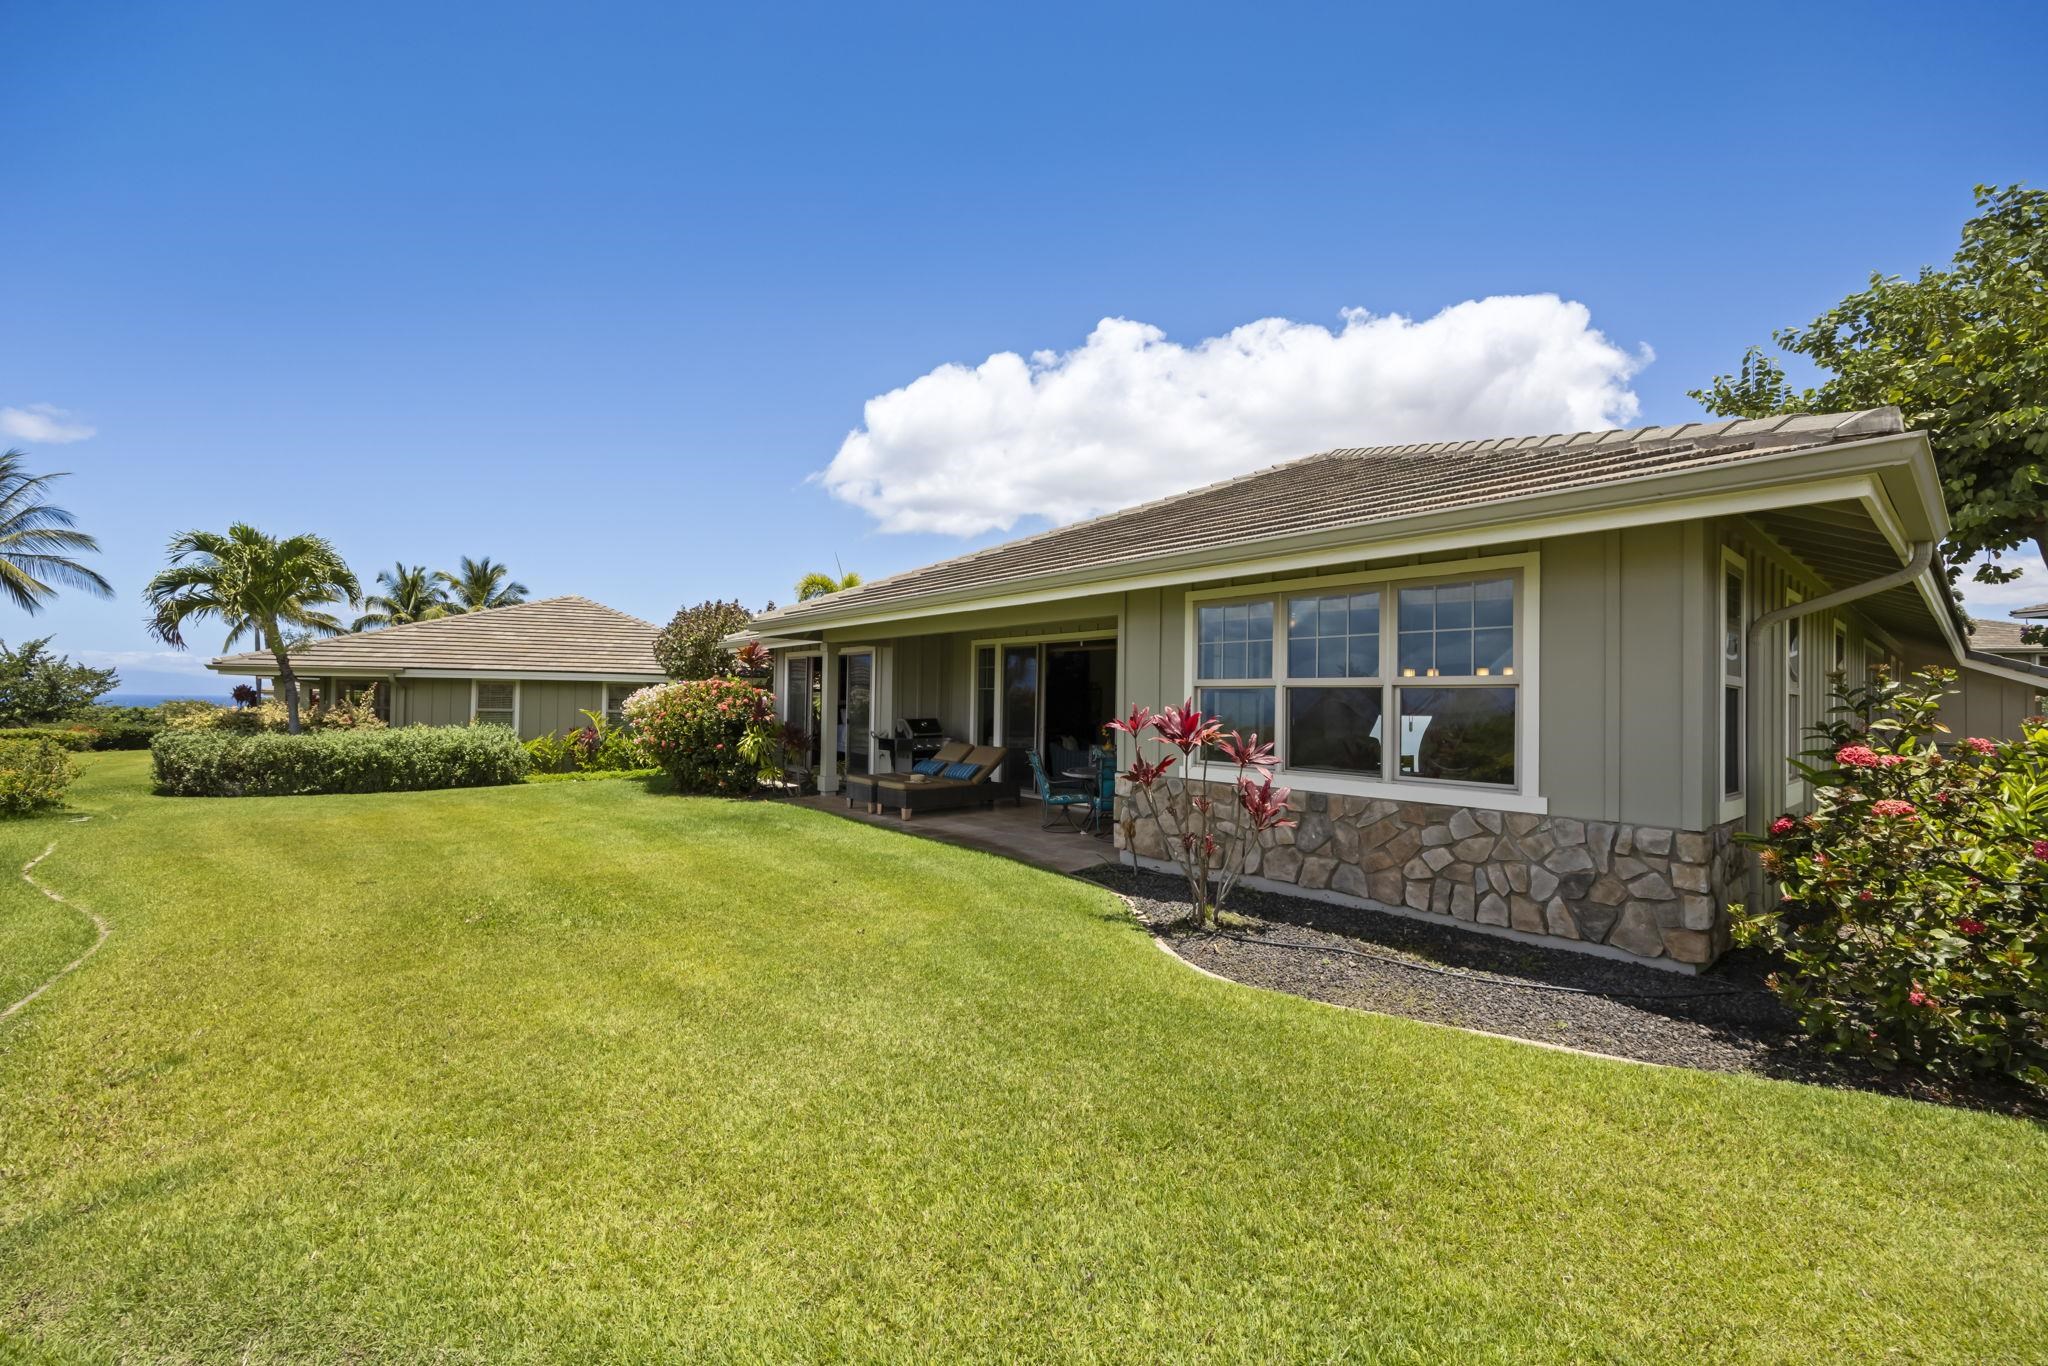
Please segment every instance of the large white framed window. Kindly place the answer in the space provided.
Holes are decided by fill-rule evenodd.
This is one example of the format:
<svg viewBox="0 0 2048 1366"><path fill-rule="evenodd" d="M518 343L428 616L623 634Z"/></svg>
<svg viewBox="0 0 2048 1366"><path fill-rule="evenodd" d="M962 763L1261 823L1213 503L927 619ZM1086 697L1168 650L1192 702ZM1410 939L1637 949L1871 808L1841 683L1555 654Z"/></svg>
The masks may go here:
<svg viewBox="0 0 2048 1366"><path fill-rule="evenodd" d="M1538 811L1532 717L1536 556L1522 555L1276 584L1256 591L1218 590L1190 594L1188 653L1197 705L1226 727L1274 742L1285 782L1309 789L1428 800L1432 788L1457 787L1465 803Z"/></svg>
<svg viewBox="0 0 2048 1366"><path fill-rule="evenodd" d="M1747 631L1749 621L1746 560L1735 551L1723 549L1720 592L1722 678L1720 736L1720 788L1723 800L1723 820L1740 811L1743 804L1744 737L1745 731Z"/></svg>
<svg viewBox="0 0 2048 1366"><path fill-rule="evenodd" d="M511 682L472 680L471 719L473 723L504 725L516 731L519 724L519 685L515 680Z"/></svg>

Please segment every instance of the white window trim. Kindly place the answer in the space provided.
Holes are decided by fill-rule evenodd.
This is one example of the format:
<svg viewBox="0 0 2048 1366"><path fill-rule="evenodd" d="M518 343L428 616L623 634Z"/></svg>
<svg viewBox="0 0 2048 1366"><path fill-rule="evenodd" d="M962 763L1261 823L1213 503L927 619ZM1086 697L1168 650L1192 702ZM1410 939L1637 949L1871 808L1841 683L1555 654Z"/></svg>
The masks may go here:
<svg viewBox="0 0 2048 1366"><path fill-rule="evenodd" d="M1735 549L1723 546L1714 585L1715 657L1721 668L1714 696L1717 744L1713 765L1719 820L1723 823L1740 818L1747 812L1747 794L1741 785L1732 795L1726 790L1725 767L1729 741L1725 690L1732 686L1738 690L1737 727L1746 726L1747 706L1748 629L1752 614L1748 558ZM1731 669L1725 650L1726 619L1726 580L1731 571L1741 583L1742 608L1738 631L1741 652ZM1747 775L1747 737L1738 733L1737 774L1739 785Z"/></svg>
<svg viewBox="0 0 2048 1366"><path fill-rule="evenodd" d="M1783 631L1785 657L1784 678L1784 741L1786 745L1784 772L1783 805L1789 809L1805 797L1805 783L1788 761L1799 756L1804 741L1803 708L1807 676L1812 671L1808 654L1811 643L1803 621L1797 617L1786 620ZM1799 633L1801 676L1796 682L1792 674L1791 641L1794 631ZM1786 606L1803 603L1804 595L1788 588L1786 592Z"/></svg>
<svg viewBox="0 0 2048 1366"><path fill-rule="evenodd" d="M1280 690L1287 686L1284 600L1289 594L1372 585L1412 585L1421 580L1451 582L1513 574L1516 580L1515 616L1517 675L1516 786L1509 788L1416 777L1366 778L1313 769L1278 768L1274 781L1297 790L1545 815L1549 806L1540 784L1540 551L1190 591L1183 608L1184 674L1191 696L1204 687L1269 686L1275 689L1275 748L1285 755L1285 704ZM1275 600L1275 666L1271 680L1198 680L1197 608L1207 602L1266 597ZM1387 676L1389 653L1398 649L1397 597L1382 601L1382 674ZM1501 686L1501 679L1472 676L1409 681L1409 686ZM1397 675L1372 680L1299 680L1310 686L1351 684L1393 689L1404 683ZM1398 712L1390 706L1381 723L1384 736L1392 737L1398 727ZM1392 764L1399 745L1383 739L1383 749Z"/></svg>
<svg viewBox="0 0 2048 1366"><path fill-rule="evenodd" d="M992 745L1006 746L1012 743L1004 734L1002 701L1002 649L1006 646L1035 645L1107 641L1118 646L1118 669L1120 678L1122 666L1122 649L1118 630L1113 628L1081 631L1018 634L976 638L968 643L966 677L968 681L969 709L967 734L971 737L979 734L980 710L979 682L977 673L978 653L983 647L996 649L996 669L994 714L991 727ZM1041 677L1038 716L1042 718L1044 695L1043 680Z"/></svg>
<svg viewBox="0 0 2048 1366"><path fill-rule="evenodd" d="M496 684L501 683L509 683L512 688L512 707L513 717L511 727L516 735L521 731L521 714L522 688L520 680L489 679L485 680L473 678L470 681L470 703L469 718L472 725L477 721L478 703L480 683L486 681Z"/></svg>
<svg viewBox="0 0 2048 1366"><path fill-rule="evenodd" d="M800 719L807 724L811 719L807 716L800 718L792 714L794 699L789 682L789 665L793 660L801 658L818 660L821 677L823 671L824 647L789 649L776 652L772 682L780 716L785 724L797 724ZM823 718L819 717L819 725L823 726Z"/></svg>

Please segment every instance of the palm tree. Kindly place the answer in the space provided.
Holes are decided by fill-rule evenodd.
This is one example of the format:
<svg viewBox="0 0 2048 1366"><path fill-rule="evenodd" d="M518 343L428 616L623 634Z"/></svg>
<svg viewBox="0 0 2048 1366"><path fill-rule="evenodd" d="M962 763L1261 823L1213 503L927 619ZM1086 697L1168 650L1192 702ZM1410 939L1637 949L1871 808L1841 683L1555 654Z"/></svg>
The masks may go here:
<svg viewBox="0 0 2048 1366"><path fill-rule="evenodd" d="M289 659L293 636L339 633L341 625L324 607L335 602L357 603L361 596L358 582L330 541L308 534L275 539L246 524L236 523L224 534L194 530L175 536L168 549L170 566L153 577L144 592L152 611L150 631L175 649L186 646L181 629L188 620L217 616L228 628L226 648L252 632L258 649L268 649L275 658L290 732L300 731L297 680Z"/></svg>
<svg viewBox="0 0 2048 1366"><path fill-rule="evenodd" d="M524 584L508 580L509 568L488 558L473 560L465 556L460 559L458 572L438 571L435 577L454 598L449 610L460 612L471 612L525 603L529 591Z"/></svg>
<svg viewBox="0 0 2048 1366"><path fill-rule="evenodd" d="M803 601L835 592L859 586L863 580L858 572L848 570L836 578L830 574L814 571L803 576L796 585L797 601Z"/></svg>
<svg viewBox="0 0 2048 1366"><path fill-rule="evenodd" d="M75 518L66 510L41 500L49 484L65 474L30 475L21 466L26 457L23 451L12 449L0 454L0 591L22 610L32 615L57 594L53 582L104 597L113 596L113 588L102 576L73 559L67 552L97 552L99 547L92 535L74 530Z"/></svg>
<svg viewBox="0 0 2048 1366"><path fill-rule="evenodd" d="M364 597L363 606L369 610L356 618L349 629L353 632L430 620L448 615L455 610L440 582L440 576L427 571L424 566L408 566L398 561L391 570L378 572L377 582L382 592Z"/></svg>

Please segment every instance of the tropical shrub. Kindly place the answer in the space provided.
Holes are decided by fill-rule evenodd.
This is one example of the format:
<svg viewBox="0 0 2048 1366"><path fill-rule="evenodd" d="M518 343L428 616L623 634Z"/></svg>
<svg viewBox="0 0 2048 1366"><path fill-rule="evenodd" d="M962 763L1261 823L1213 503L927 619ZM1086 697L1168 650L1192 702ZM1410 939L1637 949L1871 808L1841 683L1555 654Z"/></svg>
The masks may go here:
<svg viewBox="0 0 2048 1366"><path fill-rule="evenodd" d="M207 728L213 725L219 715L232 709L214 703L191 699L163 702L157 709L164 728L172 730Z"/></svg>
<svg viewBox="0 0 2048 1366"><path fill-rule="evenodd" d="M525 741L525 747L531 759L534 776L563 774L574 769L575 756L567 736L553 732Z"/></svg>
<svg viewBox="0 0 2048 1366"><path fill-rule="evenodd" d="M629 725L614 724L603 711L581 709L587 725L565 734L550 733L525 742L538 772L554 774L574 772L637 772L649 770L649 757L636 740Z"/></svg>
<svg viewBox="0 0 2048 1366"><path fill-rule="evenodd" d="M711 600L679 610L656 637L652 651L664 670L673 678L688 680L723 677L735 672L735 654L723 645L724 638L746 628L752 615L736 601Z"/></svg>
<svg viewBox="0 0 2048 1366"><path fill-rule="evenodd" d="M44 739L68 752L84 752L99 748L100 731L85 727L34 726L0 729L0 740Z"/></svg>
<svg viewBox="0 0 2048 1366"><path fill-rule="evenodd" d="M165 725L160 707L93 705L76 710L56 725L70 731L90 731L93 737L91 748L98 750L146 750L149 742Z"/></svg>
<svg viewBox="0 0 2048 1366"><path fill-rule="evenodd" d="M383 729L387 724L375 711L375 688L371 687L354 692L339 690L340 695L330 704L325 702L313 708L306 719L306 724L314 728L341 729Z"/></svg>
<svg viewBox="0 0 2048 1366"><path fill-rule="evenodd" d="M1903 685L1881 675L1872 686L1843 690L1829 722L1816 731L1815 764L1796 764L1815 789L1811 813L1779 816L1757 843L1763 865L1782 890L1776 904L1735 913L1737 941L1768 947L1785 960L1771 987L1798 1012L1806 1032L1824 1046L1889 1067L1906 1066L1943 1074L1996 1072L2048 1087L2048 720L2029 718L2019 739L1966 738L1942 750L1938 709L1956 675L1928 668Z"/></svg>
<svg viewBox="0 0 2048 1366"><path fill-rule="evenodd" d="M623 713L643 749L670 776L679 792L747 796L763 780L777 775L780 729L773 716L772 693L738 677L679 681L643 689L626 698Z"/></svg>
<svg viewBox="0 0 2048 1366"><path fill-rule="evenodd" d="M118 684L116 671L74 664L68 657L54 654L48 648L50 637L30 640L13 650L0 640L0 727L15 728L55 723L92 704Z"/></svg>
<svg viewBox="0 0 2048 1366"><path fill-rule="evenodd" d="M514 732L503 726L479 725L463 727L424 727L241 733L220 729L167 730L150 746L159 791L175 796L276 796L407 791L517 783L526 776L532 762Z"/></svg>
<svg viewBox="0 0 2048 1366"><path fill-rule="evenodd" d="M76 775L77 770L66 749L47 735L0 738L0 815L18 816L61 805L65 789Z"/></svg>
<svg viewBox="0 0 2048 1366"><path fill-rule="evenodd" d="M1164 845L1187 882L1190 921L1213 930L1229 895L1244 872L1249 849L1263 831L1295 825L1287 816L1290 789L1274 787L1270 772L1277 762L1272 744L1261 744L1255 732L1248 740L1196 709L1191 698L1180 707L1167 706L1158 714L1136 706L1127 718L1108 725L1132 737L1135 761L1123 775L1131 790L1122 821L1126 847L1135 850L1136 824L1142 815L1156 822ZM1231 809L1220 806L1207 792L1212 755L1230 766ZM1162 747L1157 762L1144 755L1146 739ZM1168 778L1168 769L1183 760L1181 779Z"/></svg>

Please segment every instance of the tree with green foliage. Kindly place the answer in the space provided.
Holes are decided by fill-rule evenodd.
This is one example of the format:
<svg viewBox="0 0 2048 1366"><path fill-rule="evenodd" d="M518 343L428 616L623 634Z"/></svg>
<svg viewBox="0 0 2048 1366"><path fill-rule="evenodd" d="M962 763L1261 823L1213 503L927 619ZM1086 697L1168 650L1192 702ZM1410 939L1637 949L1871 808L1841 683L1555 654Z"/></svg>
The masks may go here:
<svg viewBox="0 0 2048 1366"><path fill-rule="evenodd" d="M77 588L101 597L112 597L113 588L102 576L72 558L77 552L98 552L98 543L91 535L76 530L73 514L43 500L49 485L66 474L31 475L23 467L25 453L12 448L0 454L0 592L22 610L32 615L56 595L56 585Z"/></svg>
<svg viewBox="0 0 2048 1366"><path fill-rule="evenodd" d="M2011 581L2022 572L1997 561L2030 539L2048 563L2048 314L2048 191L1977 186L1977 214L1964 225L1961 245L1948 269L1923 268L1914 279L1873 274L1867 286L1804 327L1775 332L1777 346L1811 361L1825 376L1817 386L1802 391L1790 383L1779 360L1752 346L1735 375L1723 375L1691 396L1718 416L1760 417L1796 411L1840 411L1895 404L1911 426L1926 429L1939 464L1952 526L1944 551L1952 583L1969 561L1986 556L1975 577L1989 583Z"/></svg>
<svg viewBox="0 0 2048 1366"><path fill-rule="evenodd" d="M746 628L753 616L736 601L711 600L679 610L665 628L655 637L654 654L668 676L678 679L698 679L727 676L735 670L735 653L721 642L727 637Z"/></svg>
<svg viewBox="0 0 2048 1366"><path fill-rule="evenodd" d="M845 571L837 577L823 572L815 571L803 576L796 585L796 597L799 602L859 586L863 582L861 574L854 571Z"/></svg>
<svg viewBox="0 0 2048 1366"><path fill-rule="evenodd" d="M67 719L93 703L120 683L113 669L94 669L48 651L50 637L31 640L12 651L0 640L0 728L39 725Z"/></svg>
<svg viewBox="0 0 2048 1366"><path fill-rule="evenodd" d="M391 570L379 571L376 579L381 591L364 597L363 604L367 611L357 617L350 628L353 633L440 618L456 611L441 583L442 576L429 571L423 566L408 566L398 561Z"/></svg>
<svg viewBox="0 0 2048 1366"><path fill-rule="evenodd" d="M312 534L273 538L246 524L236 523L225 534L195 530L180 533L169 545L169 567L154 576L144 590L151 612L150 631L174 648L185 648L183 628L188 621L212 617L228 626L224 649L253 633L258 649L268 649L277 663L278 686L287 708L287 730L300 732L298 686L289 656L295 639L339 633L342 625L327 609L329 604L359 602L359 583L331 542Z"/></svg>
<svg viewBox="0 0 2048 1366"><path fill-rule="evenodd" d="M509 568L488 558L475 560L461 556L457 572L438 571L435 576L451 603L451 611L470 612L523 604L530 592L524 584L509 580Z"/></svg>

